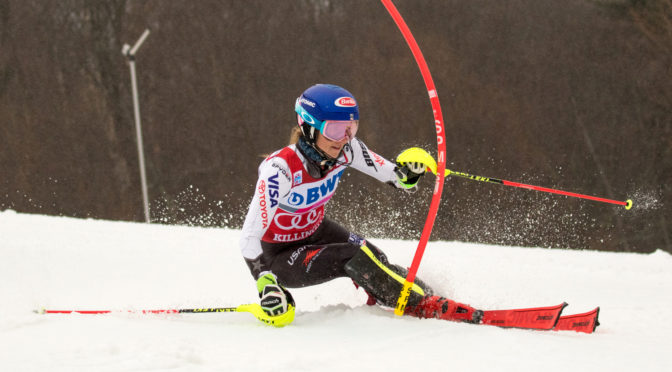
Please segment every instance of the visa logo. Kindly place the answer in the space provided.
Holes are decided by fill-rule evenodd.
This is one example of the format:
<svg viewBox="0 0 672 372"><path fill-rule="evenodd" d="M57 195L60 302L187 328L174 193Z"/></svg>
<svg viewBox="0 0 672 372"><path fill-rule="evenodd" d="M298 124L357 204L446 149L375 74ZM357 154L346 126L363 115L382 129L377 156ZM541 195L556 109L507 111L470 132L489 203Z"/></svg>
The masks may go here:
<svg viewBox="0 0 672 372"><path fill-rule="evenodd" d="M279 190L278 173L275 173L277 174L268 178L268 187L270 200L271 204L271 208L275 207L278 203Z"/></svg>

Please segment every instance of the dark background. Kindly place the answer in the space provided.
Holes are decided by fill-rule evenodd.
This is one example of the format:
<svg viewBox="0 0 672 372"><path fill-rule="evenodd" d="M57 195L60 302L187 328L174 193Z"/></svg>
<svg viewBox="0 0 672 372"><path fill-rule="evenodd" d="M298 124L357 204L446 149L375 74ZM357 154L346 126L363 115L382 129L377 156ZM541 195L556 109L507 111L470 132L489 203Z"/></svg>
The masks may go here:
<svg viewBox="0 0 672 372"><path fill-rule="evenodd" d="M136 56L151 211L154 222L240 228L251 196L260 157L285 145L294 122L294 99L313 83L332 83L344 86L358 98L361 115L360 137L379 154L393 159L405 147L417 145L437 153L432 113L424 84L407 44L379 1L262 1L0 0L0 210L117 220L144 221L128 64L121 52L124 43L133 44L147 27L152 32ZM672 195L672 8L671 0L506 0L446 0L424 1L396 0L396 4L421 47L436 83L447 129L448 169L621 200L634 199L634 209L448 177L432 239L563 248L649 252L660 248L672 253L672 213L665 203ZM370 236L419 239L431 198L432 176L421 180L422 191L409 196L351 170L345 177L327 213L347 226Z"/></svg>

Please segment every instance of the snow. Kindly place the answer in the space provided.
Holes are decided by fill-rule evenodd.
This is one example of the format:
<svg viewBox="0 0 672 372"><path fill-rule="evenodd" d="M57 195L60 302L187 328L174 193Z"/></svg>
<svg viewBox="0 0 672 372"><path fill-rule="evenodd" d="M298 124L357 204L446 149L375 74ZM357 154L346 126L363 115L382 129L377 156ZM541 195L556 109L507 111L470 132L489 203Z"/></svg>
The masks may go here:
<svg viewBox="0 0 672 372"><path fill-rule="evenodd" d="M413 371L418 370L521 371L667 371L672 370L672 326L669 321L672 298L672 255L660 250L652 254L612 253L495 246L439 241L429 243L418 275L443 295L485 309L543 306L569 302L564 314L583 312L601 306L600 325L594 334L521 330L395 316L388 311L364 305L365 295L344 278L318 286L292 290L298 306L295 322L284 329L266 326L247 313L152 315L117 313L109 315L38 315L33 309L155 309L232 306L258 301L255 286L237 248L239 230L140 224L31 215L0 211L0 371L273 371L280 370L303 371ZM418 242L372 239L395 262L409 266Z"/></svg>

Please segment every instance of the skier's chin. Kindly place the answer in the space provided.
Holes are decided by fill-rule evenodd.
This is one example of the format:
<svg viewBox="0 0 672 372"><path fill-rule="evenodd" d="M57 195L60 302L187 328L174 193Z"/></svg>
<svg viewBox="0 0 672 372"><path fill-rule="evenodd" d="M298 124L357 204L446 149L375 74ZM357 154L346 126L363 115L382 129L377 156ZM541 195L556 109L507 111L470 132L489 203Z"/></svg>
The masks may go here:
<svg viewBox="0 0 672 372"><path fill-rule="evenodd" d="M327 154L328 155L333 158L337 158L340 154L341 151L343 147L342 145L330 145L326 152Z"/></svg>

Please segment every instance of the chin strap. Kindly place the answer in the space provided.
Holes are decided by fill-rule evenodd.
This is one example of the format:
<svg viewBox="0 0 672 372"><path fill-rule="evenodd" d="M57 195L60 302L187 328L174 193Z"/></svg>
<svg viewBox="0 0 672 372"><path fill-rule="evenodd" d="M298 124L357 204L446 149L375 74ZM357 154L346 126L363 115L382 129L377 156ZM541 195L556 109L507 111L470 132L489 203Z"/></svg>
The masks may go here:
<svg viewBox="0 0 672 372"><path fill-rule="evenodd" d="M305 136L301 136L297 143L297 147L308 160L309 164L313 166L319 174L319 177L315 177L316 175L310 174L316 178L321 178L331 169L337 164L348 165L348 163L342 162L335 158L331 157L322 151L313 144L308 143ZM312 169L308 168L310 172Z"/></svg>
<svg viewBox="0 0 672 372"><path fill-rule="evenodd" d="M324 166L327 162L332 161L335 163L336 159L330 157L322 151L317 148L314 144L310 143L306 140L305 136L301 136L298 141L297 144L299 148L306 157L310 160L316 163Z"/></svg>

